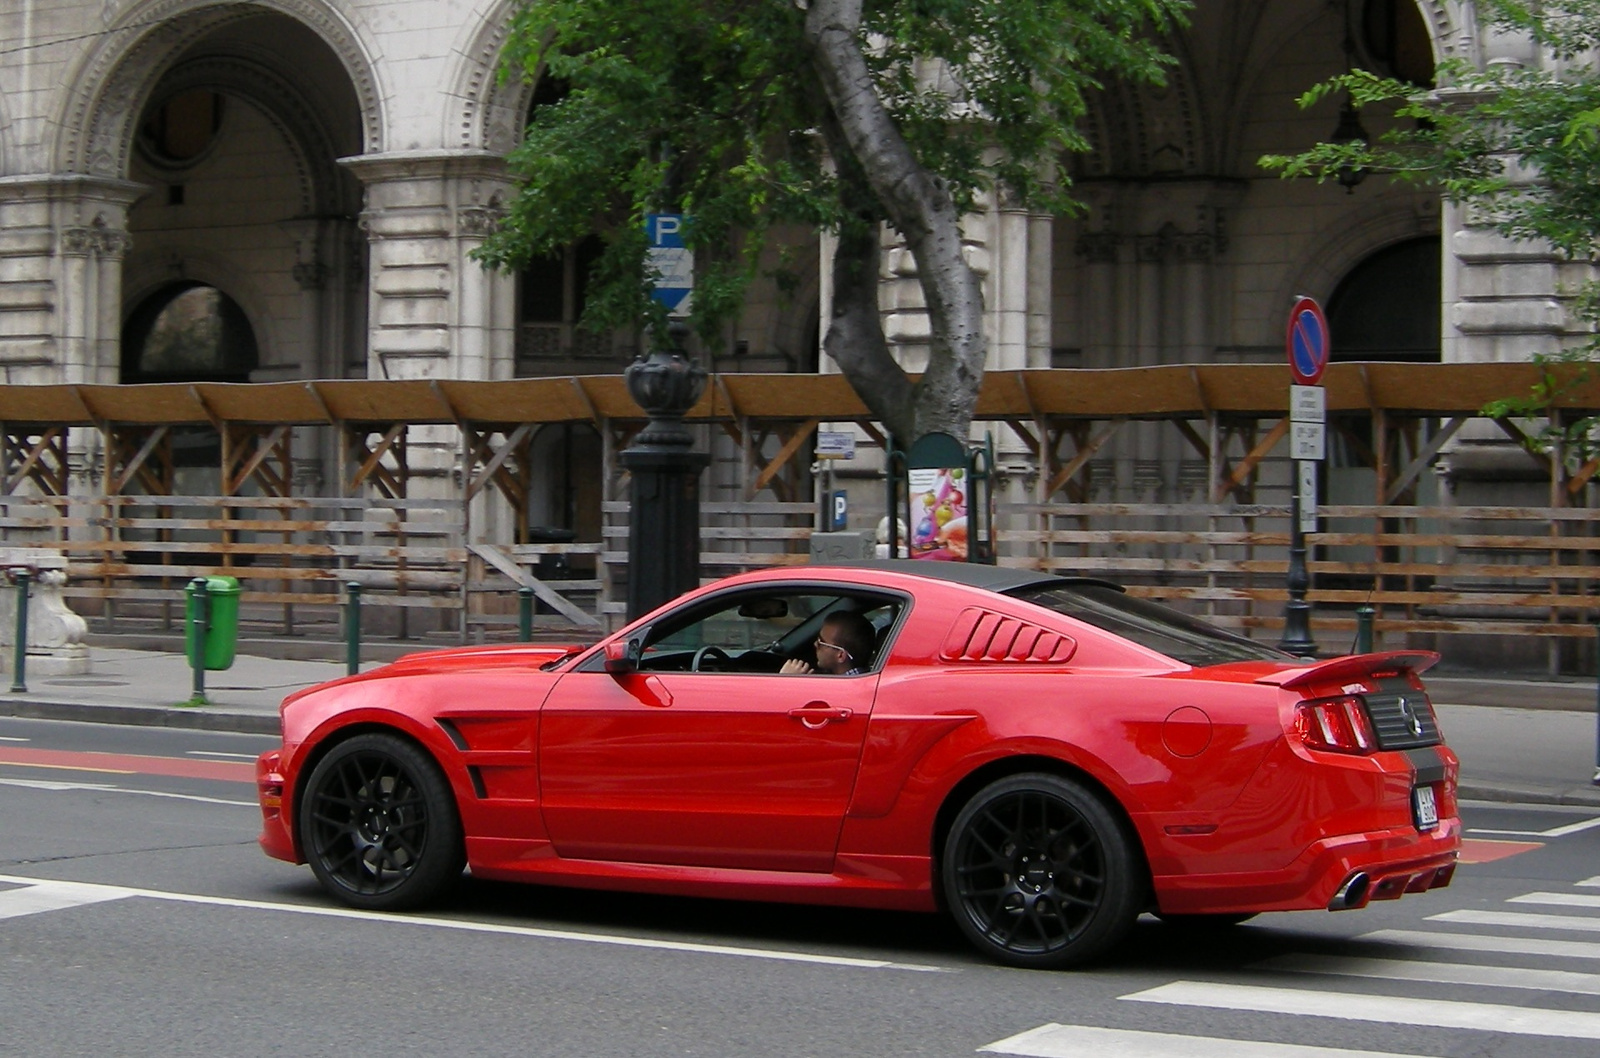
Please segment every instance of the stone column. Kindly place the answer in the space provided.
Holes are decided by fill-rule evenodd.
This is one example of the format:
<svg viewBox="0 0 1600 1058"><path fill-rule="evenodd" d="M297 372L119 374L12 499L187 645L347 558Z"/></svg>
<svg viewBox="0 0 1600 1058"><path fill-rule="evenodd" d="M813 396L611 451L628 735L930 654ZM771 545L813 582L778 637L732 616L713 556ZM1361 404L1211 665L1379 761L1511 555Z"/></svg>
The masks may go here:
<svg viewBox="0 0 1600 1058"><path fill-rule="evenodd" d="M369 240L367 336L367 376L374 379L488 379L512 376L515 277L490 272L467 255L481 244L500 215L511 185L502 157L481 151L419 151L352 157L340 161L365 184L365 206L360 222ZM460 448L455 428L418 426L408 433L412 483L424 495L446 495L454 486L444 480L456 465Z"/></svg>
<svg viewBox="0 0 1600 1058"><path fill-rule="evenodd" d="M0 366L6 383L116 383L120 370L121 290L122 261L131 244L126 231L127 210L147 189L126 181L71 175L0 177Z"/></svg>
<svg viewBox="0 0 1600 1058"><path fill-rule="evenodd" d="M479 151L424 151L353 157L341 160L365 185L366 203L361 221L370 241L368 337L368 376L374 378L496 378L511 377L515 277L489 272L467 255L481 244L500 215L511 185L502 157Z"/></svg>

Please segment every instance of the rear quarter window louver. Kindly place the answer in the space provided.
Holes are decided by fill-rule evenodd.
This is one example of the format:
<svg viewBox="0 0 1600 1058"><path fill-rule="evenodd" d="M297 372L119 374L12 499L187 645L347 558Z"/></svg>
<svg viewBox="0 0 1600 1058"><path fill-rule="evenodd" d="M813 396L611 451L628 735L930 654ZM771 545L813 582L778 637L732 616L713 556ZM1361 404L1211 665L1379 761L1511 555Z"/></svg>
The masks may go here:
<svg viewBox="0 0 1600 1058"><path fill-rule="evenodd" d="M1025 621L978 607L969 607L959 614L941 648L941 659L947 661L1065 663L1076 650L1076 641L1065 635Z"/></svg>

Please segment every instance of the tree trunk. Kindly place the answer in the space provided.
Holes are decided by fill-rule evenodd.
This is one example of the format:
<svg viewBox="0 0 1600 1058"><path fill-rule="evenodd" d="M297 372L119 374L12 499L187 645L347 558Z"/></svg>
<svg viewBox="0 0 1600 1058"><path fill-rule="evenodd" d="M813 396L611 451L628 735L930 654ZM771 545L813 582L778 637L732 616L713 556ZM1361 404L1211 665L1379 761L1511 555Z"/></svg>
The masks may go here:
<svg viewBox="0 0 1600 1058"><path fill-rule="evenodd" d="M966 440L982 379L986 354L981 285L963 257L959 213L945 185L919 164L878 96L860 46L861 0L811 0L805 26L813 63L837 124L837 136L828 136L837 158L840 138L876 200L905 241L918 266L919 279L929 314L931 337L929 363L920 381L908 389L910 405L905 433L877 408L872 408L906 444L929 432L945 432ZM865 321L862 305L849 305L848 331L835 343L831 329L826 345L871 408L868 392L878 384L870 374L858 381L851 367L874 364L877 349L847 350L842 360L836 348L858 340ZM877 250L874 238L871 310L877 342L887 352L876 302ZM839 324L840 269L836 260L834 326ZM860 275L858 262L847 265L853 275ZM849 252L859 255L865 249L852 243ZM841 253L847 239L841 234Z"/></svg>

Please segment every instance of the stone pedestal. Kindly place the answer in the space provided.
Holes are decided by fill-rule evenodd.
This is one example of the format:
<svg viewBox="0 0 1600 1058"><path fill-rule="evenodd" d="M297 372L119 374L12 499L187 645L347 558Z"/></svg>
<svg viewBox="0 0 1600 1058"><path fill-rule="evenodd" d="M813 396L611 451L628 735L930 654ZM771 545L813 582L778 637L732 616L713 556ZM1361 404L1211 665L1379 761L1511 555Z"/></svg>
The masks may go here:
<svg viewBox="0 0 1600 1058"><path fill-rule="evenodd" d="M27 672L31 675L55 676L87 674L91 668L88 648L84 642L87 626L84 619L70 610L62 596L61 589L67 580L67 559L59 553L29 548L0 548L0 567L7 575L4 583L0 583L0 670L11 671L16 640L18 589L9 576L15 570L27 570L31 579L28 604Z"/></svg>

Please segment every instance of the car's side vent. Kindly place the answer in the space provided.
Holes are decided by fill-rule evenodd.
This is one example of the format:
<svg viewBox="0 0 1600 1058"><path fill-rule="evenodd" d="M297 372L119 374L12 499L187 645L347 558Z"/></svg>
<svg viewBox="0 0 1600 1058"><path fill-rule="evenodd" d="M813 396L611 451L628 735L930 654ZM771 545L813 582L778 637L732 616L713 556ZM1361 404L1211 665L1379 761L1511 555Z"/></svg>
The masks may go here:
<svg viewBox="0 0 1600 1058"><path fill-rule="evenodd" d="M1062 663L1069 659L1076 649L1076 641L1065 635L1022 620L978 607L969 607L959 614L941 649L941 659L949 661L1033 662Z"/></svg>

